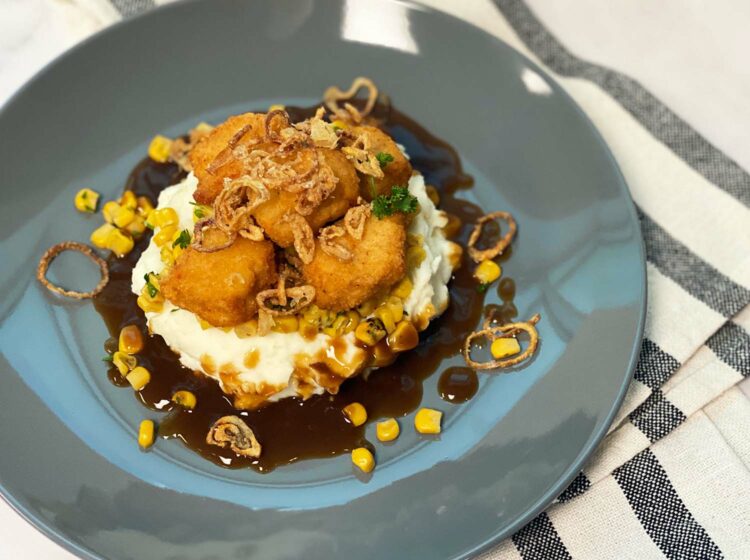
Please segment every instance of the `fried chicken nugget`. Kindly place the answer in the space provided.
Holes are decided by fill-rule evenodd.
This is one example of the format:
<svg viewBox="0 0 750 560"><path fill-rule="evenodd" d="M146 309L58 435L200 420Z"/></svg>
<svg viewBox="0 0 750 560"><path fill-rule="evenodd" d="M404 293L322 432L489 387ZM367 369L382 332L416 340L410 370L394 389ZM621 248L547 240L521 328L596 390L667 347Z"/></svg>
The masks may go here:
<svg viewBox="0 0 750 560"><path fill-rule="evenodd" d="M305 216L313 231L317 232L322 226L343 216L351 206L355 204L359 194L358 179L354 167L341 152L335 150L316 148L315 151L321 154L324 161L330 168L338 180L336 187L332 194L308 215ZM267 236L280 246L285 248L291 246L294 241L292 225L283 218L288 214L295 211L295 206L302 193L296 194L285 191L271 191L270 199L256 208L252 213L257 222L264 230Z"/></svg>
<svg viewBox="0 0 750 560"><path fill-rule="evenodd" d="M223 123L214 128L208 135L199 141L189 154L189 158L199 183L194 196L195 200L202 204L211 204L223 188L223 181L225 177L234 178L239 177L243 171L241 162L234 160L230 160L213 173L209 172L207 168L222 151L226 149L228 144L243 128L248 127L237 141L235 145L250 145L261 140L265 134L265 115L256 113L247 113L230 117Z"/></svg>
<svg viewBox="0 0 750 560"><path fill-rule="evenodd" d="M252 241L239 236L230 247L213 252L200 252L192 245L181 254L166 277L159 282L165 298L177 306L192 312L214 326L227 327L238 325L251 319L257 312L256 296L258 292L268 288L277 281L273 244L268 241ZM216 230L209 230L204 233L204 245L209 247L225 239L224 234Z"/></svg>
<svg viewBox="0 0 750 560"><path fill-rule="evenodd" d="M352 260L343 261L323 251L317 239L314 257L311 263L303 266L304 280L316 289L315 304L322 308L338 311L354 308L372 297L389 289L405 275L405 246L406 234L405 221L401 215L382 219L370 216L367 220L361 240L356 240L348 234L335 240L353 254Z"/></svg>
<svg viewBox="0 0 750 560"><path fill-rule="evenodd" d="M371 200L381 194L390 194L392 186L406 186L412 174L412 167L395 142L388 134L376 127L370 126L358 126L353 129L354 135L366 135L370 148L370 152L377 154L382 153L390 155L393 159L382 168L385 177L379 179L363 174L360 178L360 188L361 196L367 200Z"/></svg>

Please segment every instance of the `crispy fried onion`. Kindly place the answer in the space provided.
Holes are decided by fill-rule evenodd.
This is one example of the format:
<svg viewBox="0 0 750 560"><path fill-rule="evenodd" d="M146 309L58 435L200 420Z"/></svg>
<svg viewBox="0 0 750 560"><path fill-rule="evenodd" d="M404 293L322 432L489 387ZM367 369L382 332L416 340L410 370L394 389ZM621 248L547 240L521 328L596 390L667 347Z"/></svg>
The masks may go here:
<svg viewBox="0 0 750 560"><path fill-rule="evenodd" d="M192 171L192 165L189 159L189 153L198 142L209 134L213 130L212 126L206 123L201 123L189 131L188 138L186 139L182 137L175 139L172 143L170 150L170 159L181 167L185 171L189 172Z"/></svg>
<svg viewBox="0 0 750 560"><path fill-rule="evenodd" d="M540 319L540 315L536 314L525 322L511 323L489 327L486 320L483 330L473 332L466 338L463 350L464 359L469 366L477 370L483 370L509 367L517 364L532 356L537 347L539 338L535 326ZM529 342L527 348L517 355L502 359L496 359L486 362L476 362L471 357L472 343L479 338L486 338L490 343L498 338L509 338L521 332L526 332L529 336Z"/></svg>
<svg viewBox="0 0 750 560"><path fill-rule="evenodd" d="M350 208L347 212L344 218L344 224L347 232L356 240L361 240L367 220L371 213L371 208L369 204L365 203L360 203L360 205Z"/></svg>
<svg viewBox="0 0 750 560"><path fill-rule="evenodd" d="M477 263L494 258L505 250L511 243L517 231L517 226L514 218L510 213L502 211L497 211L482 216L477 221L470 235L467 245L470 257ZM496 219L500 219L508 222L508 230L505 234L494 246L487 249L481 250L475 247L481 235L484 224Z"/></svg>
<svg viewBox="0 0 750 560"><path fill-rule="evenodd" d="M256 458L260 457L262 449L254 433L240 417L231 415L219 418L211 427L207 435L206 440L207 444L218 446L223 448L228 447L237 454L245 457Z"/></svg>
<svg viewBox="0 0 750 560"><path fill-rule="evenodd" d="M345 235L347 231L345 227L339 224L334 224L320 230L319 235L320 248L324 252L342 261L350 261L353 257L353 253L345 246L337 241Z"/></svg>
<svg viewBox="0 0 750 560"><path fill-rule="evenodd" d="M225 148L221 150L207 166L206 171L210 174L214 175L216 171L234 159L234 150L237 145L245 134L252 128L252 124L247 124L238 130L230 139Z"/></svg>
<svg viewBox="0 0 750 560"><path fill-rule="evenodd" d="M274 316L282 316L295 314L312 303L315 296L315 290L313 286L308 285L285 288L283 278L279 283L278 287L259 292L256 297L256 301L260 309L269 315Z"/></svg>
<svg viewBox="0 0 750 560"><path fill-rule="evenodd" d="M245 175L235 179L225 178L223 189L214 201L214 217L215 225L226 234L238 234L251 240L260 241L264 239L263 230L255 222L251 214L254 209L269 200L270 194L267 188L258 180Z"/></svg>
<svg viewBox="0 0 750 560"><path fill-rule="evenodd" d="M57 294L76 299L86 299L95 297L102 291L109 281L110 276L107 262L96 254L92 248L84 244L71 241L64 241L53 246L46 250L42 256L38 264L36 276L37 280L46 288L50 291ZM81 253L95 263L99 267L101 277L99 282L92 291L85 292L81 292L73 290L67 290L52 283L46 276L49 267L51 263L58 255L65 251L76 251Z"/></svg>
<svg viewBox="0 0 750 560"><path fill-rule="evenodd" d="M329 87L323 94L323 100L327 108L339 119L352 122L359 124L370 114L378 98L378 90L373 81L365 77L357 77L352 83L349 89L345 92L334 86ZM348 101L353 99L361 89L367 89L367 99L364 109L360 111L350 103ZM343 108L339 106L339 101L344 101Z"/></svg>
<svg viewBox="0 0 750 560"><path fill-rule="evenodd" d="M379 179L383 177L384 173L378 160L375 153L371 150L370 141L370 136L366 133L360 133L350 145L341 148L342 153L350 160L356 169L362 173Z"/></svg>
<svg viewBox="0 0 750 560"><path fill-rule="evenodd" d="M305 218L299 214L293 212L285 215L283 221L289 223L291 227L294 240L294 247L300 259L303 263L308 264L312 261L314 255L315 247L313 232L309 224Z"/></svg>
<svg viewBox="0 0 750 560"><path fill-rule="evenodd" d="M329 197L333 193L337 186L338 180L330 166L323 161L322 156L318 153L315 157L318 161L318 171L315 179L309 187L301 192L297 199L295 206L296 212L303 216L309 215Z"/></svg>
<svg viewBox="0 0 750 560"><path fill-rule="evenodd" d="M236 233L228 233L224 232L226 239L223 243L207 245L204 242L204 235L206 231L212 228L219 229L216 224L213 218L207 218L196 223L194 227L194 232L192 246L198 251L206 253L216 252L227 248L233 244L236 239L237 235Z"/></svg>

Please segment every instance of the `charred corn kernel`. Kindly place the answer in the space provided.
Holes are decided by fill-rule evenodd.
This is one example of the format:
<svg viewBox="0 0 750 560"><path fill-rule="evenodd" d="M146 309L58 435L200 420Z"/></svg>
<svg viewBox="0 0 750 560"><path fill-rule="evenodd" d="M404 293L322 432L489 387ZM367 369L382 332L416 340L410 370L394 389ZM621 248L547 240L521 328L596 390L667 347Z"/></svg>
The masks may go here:
<svg viewBox="0 0 750 560"><path fill-rule="evenodd" d="M441 432L441 426L442 412L433 409L425 408L421 408L417 413L414 421L416 430L420 433L427 434L437 434Z"/></svg>
<svg viewBox="0 0 750 560"><path fill-rule="evenodd" d="M149 215L148 220L153 226L163 228L170 226L176 226L179 222L179 217L174 208L168 207L155 210Z"/></svg>
<svg viewBox="0 0 750 560"><path fill-rule="evenodd" d="M171 399L174 403L186 409L190 410L194 409L197 403L197 398L192 392L185 390L175 392Z"/></svg>
<svg viewBox="0 0 750 560"><path fill-rule="evenodd" d="M250 321L241 324L234 327L234 331L236 335L240 338L246 338L257 335L258 329L258 324L257 319L251 319Z"/></svg>
<svg viewBox="0 0 750 560"><path fill-rule="evenodd" d="M143 337L139 328L135 325L128 325L120 330L118 345L118 351L130 354L136 354L142 350L143 346Z"/></svg>
<svg viewBox="0 0 750 560"><path fill-rule="evenodd" d="M74 203L76 209L81 212L94 213L96 209L100 195L96 192L87 188L79 190L75 196Z"/></svg>
<svg viewBox="0 0 750 560"><path fill-rule="evenodd" d="M501 276L502 270L498 264L491 260L485 260L477 266L474 272L474 276L481 284L488 284L495 281Z"/></svg>
<svg viewBox="0 0 750 560"><path fill-rule="evenodd" d="M101 249L105 249L109 248L109 242L111 234L117 230L115 227L108 223L107 222L92 232L90 239L93 245Z"/></svg>
<svg viewBox="0 0 750 560"><path fill-rule="evenodd" d="M346 406L342 409L344 414L354 426L360 426L366 422L367 418L367 413L365 407L361 404L357 402L353 402Z"/></svg>
<svg viewBox="0 0 750 560"><path fill-rule="evenodd" d="M157 162L164 163L168 161L172 145L172 140L162 135L156 135L152 140L148 148L148 154L151 159Z"/></svg>
<svg viewBox="0 0 750 560"><path fill-rule="evenodd" d="M136 217L135 209L128 207L124 206L120 206L114 216L113 222L117 227L124 228L134 221Z"/></svg>
<svg viewBox="0 0 750 560"><path fill-rule="evenodd" d="M366 317L372 314L377 306L377 301L373 299L369 299L358 306L357 310L361 317Z"/></svg>
<svg viewBox="0 0 750 560"><path fill-rule="evenodd" d="M145 232L146 226L144 217L137 214L135 218L125 229L132 235L138 237Z"/></svg>
<svg viewBox="0 0 750 560"><path fill-rule="evenodd" d="M398 323L403 318L404 312L403 302L401 298L391 295L393 296L388 297L385 304L390 311L392 315L395 322Z"/></svg>
<svg viewBox="0 0 750 560"><path fill-rule="evenodd" d="M102 213L104 218L107 223L113 223L116 215L119 212L120 206L116 201L109 201L104 204L102 209Z"/></svg>
<svg viewBox="0 0 750 560"><path fill-rule="evenodd" d="M292 315L288 316L280 316L274 317L274 323L273 330L277 332L285 333L289 333L297 331L298 327L298 320L296 316Z"/></svg>
<svg viewBox="0 0 750 560"><path fill-rule="evenodd" d="M133 192L134 191L126 190L120 198L119 203L122 207L128 208L132 210L136 210L138 206L137 198Z"/></svg>
<svg viewBox="0 0 750 560"><path fill-rule="evenodd" d="M408 268L411 269L417 268L424 260L426 256L425 250L419 245L415 245L408 248L406 252L406 259Z"/></svg>
<svg viewBox="0 0 750 560"><path fill-rule="evenodd" d="M368 448L357 448L352 451L351 455L352 463L362 471L368 473L372 471L375 465L374 457Z"/></svg>
<svg viewBox="0 0 750 560"><path fill-rule="evenodd" d="M149 198L144 196L137 197L137 207L140 213L144 215L144 216L148 216L149 213L155 209Z"/></svg>
<svg viewBox="0 0 750 560"><path fill-rule="evenodd" d="M428 197L433 203L436 206L438 206L440 202L440 198L439 194L437 190L434 186L430 185L426 185L425 189Z"/></svg>
<svg viewBox="0 0 750 560"><path fill-rule="evenodd" d="M387 340L389 348L396 352L401 352L413 349L419 344L419 335L416 328L410 320L404 320L399 322L394 331L389 335Z"/></svg>
<svg viewBox="0 0 750 560"><path fill-rule="evenodd" d="M413 288L413 283L408 277L404 277L395 287L392 292L392 295L400 298L404 300L410 295Z"/></svg>
<svg viewBox="0 0 750 560"><path fill-rule="evenodd" d="M145 368L141 366L137 366L131 371L127 374L126 378L130 385L137 391L139 391L145 387L149 383L151 379L151 375L149 371Z"/></svg>
<svg viewBox="0 0 750 560"><path fill-rule="evenodd" d="M140 424L139 428L138 437L138 443L141 448L146 449L152 446L154 442L154 438L155 428L153 420L143 420Z"/></svg>
<svg viewBox="0 0 750 560"><path fill-rule="evenodd" d="M372 346L376 344L386 336L386 330L382 322L379 318L372 317L367 319L359 324L355 330L355 337L369 346Z"/></svg>
<svg viewBox="0 0 750 560"><path fill-rule="evenodd" d="M127 375L132 369L136 367L137 361L135 357L131 355L124 352L117 351L113 353L113 365L117 368L121 375Z"/></svg>
<svg viewBox="0 0 750 560"><path fill-rule="evenodd" d="M384 304L377 308L373 313L376 318L380 319L387 333L391 333L395 330L396 326L395 318L391 310L387 304Z"/></svg>
<svg viewBox="0 0 750 560"><path fill-rule="evenodd" d="M340 129L345 130L349 128L348 124L342 120L333 120L332 125L336 128Z"/></svg>
<svg viewBox="0 0 750 560"><path fill-rule="evenodd" d="M168 243L172 244L171 243L172 238L176 231L176 228L173 224L168 226L162 227L154 234L153 239L154 243L159 247L161 247Z"/></svg>
<svg viewBox="0 0 750 560"><path fill-rule="evenodd" d="M492 343L490 347L490 352L495 359L499 359L517 354L521 351L520 345L517 339L513 338L497 338Z"/></svg>
<svg viewBox="0 0 750 560"><path fill-rule="evenodd" d="M116 256L121 258L130 252L134 246L134 239L127 233L117 229L110 234L108 241L108 247Z"/></svg>
<svg viewBox="0 0 750 560"><path fill-rule="evenodd" d="M269 107L269 112L279 110L285 110L285 105L281 104L274 104Z"/></svg>
<svg viewBox="0 0 750 560"><path fill-rule="evenodd" d="M378 439L383 442L389 442L394 440L400 435L400 427L397 421L393 417L376 424L376 434Z"/></svg>

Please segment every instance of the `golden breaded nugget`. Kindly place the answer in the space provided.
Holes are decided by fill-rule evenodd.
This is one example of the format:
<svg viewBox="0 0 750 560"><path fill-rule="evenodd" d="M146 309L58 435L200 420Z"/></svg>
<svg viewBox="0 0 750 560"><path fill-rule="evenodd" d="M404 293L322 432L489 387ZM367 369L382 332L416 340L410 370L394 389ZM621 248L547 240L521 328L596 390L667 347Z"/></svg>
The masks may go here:
<svg viewBox="0 0 750 560"><path fill-rule="evenodd" d="M352 132L356 135L366 134L370 147L370 152L377 154L381 153L390 155L393 159L382 168L385 177L378 179L365 174L360 174L360 191L363 198L371 200L380 194L389 194L393 186L403 186L407 185L412 173L411 165L391 137L380 129L372 126L359 126L354 128Z"/></svg>

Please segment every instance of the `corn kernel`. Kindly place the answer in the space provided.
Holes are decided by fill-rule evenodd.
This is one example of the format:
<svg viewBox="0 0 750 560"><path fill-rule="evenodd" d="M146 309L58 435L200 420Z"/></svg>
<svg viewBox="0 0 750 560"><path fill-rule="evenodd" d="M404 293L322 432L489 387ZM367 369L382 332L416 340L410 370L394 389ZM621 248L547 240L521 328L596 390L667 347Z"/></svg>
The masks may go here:
<svg viewBox="0 0 750 560"><path fill-rule="evenodd" d="M114 223L114 218L119 211L120 205L115 201L108 201L103 205L102 212L104 218L107 223Z"/></svg>
<svg viewBox="0 0 750 560"><path fill-rule="evenodd" d="M462 223L461 219L457 216L453 214L447 214L447 224L443 227L443 231L446 238L451 239L455 237L459 234L462 227Z"/></svg>
<svg viewBox="0 0 750 560"><path fill-rule="evenodd" d="M132 210L136 210L138 206L137 198L134 193L130 190L126 190L120 198L119 203L122 207L128 208Z"/></svg>
<svg viewBox="0 0 750 560"><path fill-rule="evenodd" d="M120 206L115 214L113 218L113 223L118 227L123 228L127 226L132 222L133 222L136 216L135 212L132 208L124 206Z"/></svg>
<svg viewBox="0 0 750 560"><path fill-rule="evenodd" d="M298 328L299 332L305 339L312 340L317 336L318 332L318 327L317 322L310 321L307 317L303 315L300 319Z"/></svg>
<svg viewBox="0 0 750 560"><path fill-rule="evenodd" d="M285 110L285 105L281 104L274 104L269 107L269 112L279 110Z"/></svg>
<svg viewBox="0 0 750 560"><path fill-rule="evenodd" d="M375 465L374 457L368 448L357 448L352 451L351 455L352 463L362 471L368 473L372 471Z"/></svg>
<svg viewBox="0 0 750 560"><path fill-rule="evenodd" d="M413 288L413 284L411 280L407 277L405 277L397 284L391 293L394 296L401 298L402 300L406 300L411 293Z"/></svg>
<svg viewBox="0 0 750 560"><path fill-rule="evenodd" d="M360 426L366 422L367 418L367 413L365 407L361 404L357 402L352 403L343 408L343 413L355 427Z"/></svg>
<svg viewBox="0 0 750 560"><path fill-rule="evenodd" d="M348 124L342 120L335 120L331 123L335 128L339 128L340 129L345 130L349 128Z"/></svg>
<svg viewBox="0 0 750 560"><path fill-rule="evenodd" d="M385 337L387 333L385 328L381 320L377 318L369 318L359 324L355 330L355 337L362 342L372 347Z"/></svg>
<svg viewBox="0 0 750 560"><path fill-rule="evenodd" d="M441 432L441 426L442 412L433 409L425 408L421 408L417 413L414 421L416 430L420 433L427 434L437 434Z"/></svg>
<svg viewBox="0 0 750 560"><path fill-rule="evenodd" d="M93 245L101 249L105 249L109 248L109 242L111 234L117 230L115 227L108 223L107 222L92 232L90 239Z"/></svg>
<svg viewBox="0 0 750 560"><path fill-rule="evenodd" d="M153 238L153 242L159 247L161 247L168 243L170 243L172 238L177 230L173 224L168 226L162 227L154 234Z"/></svg>
<svg viewBox="0 0 750 560"><path fill-rule="evenodd" d="M145 387L149 383L151 379L151 375L149 371L145 368L140 366L134 368L131 372L127 374L126 378L130 385L137 391L139 391Z"/></svg>
<svg viewBox="0 0 750 560"><path fill-rule="evenodd" d="M172 266L175 261L175 257L172 249L169 246L165 245L161 247L160 254L160 258L163 263L167 266Z"/></svg>
<svg viewBox="0 0 750 560"><path fill-rule="evenodd" d="M376 434L378 439L383 442L389 442L394 440L400 435L400 428L398 423L393 417L376 424Z"/></svg>
<svg viewBox="0 0 750 560"><path fill-rule="evenodd" d="M404 320L399 322L394 331L389 335L387 340L389 348L396 352L401 352L413 349L419 344L419 335L416 328L410 320Z"/></svg>
<svg viewBox="0 0 750 560"><path fill-rule="evenodd" d="M197 317L197 318L202 330L206 330L212 328L212 325L207 321L199 317Z"/></svg>
<svg viewBox="0 0 750 560"><path fill-rule="evenodd" d="M137 305L145 312L151 312L158 313L162 311L164 304L163 300L159 301L149 297L147 294L141 294L137 299Z"/></svg>
<svg viewBox="0 0 750 560"><path fill-rule="evenodd" d="M143 338L140 329L135 325L127 325L120 331L118 348L120 352L123 352L129 354L136 354L142 350L143 346Z"/></svg>
<svg viewBox="0 0 750 560"><path fill-rule="evenodd" d="M113 364L117 368L121 375L127 375L132 369L136 367L137 361L135 357L129 354L119 351L113 352Z"/></svg>
<svg viewBox="0 0 750 560"><path fill-rule="evenodd" d="M96 209L100 195L96 192L87 188L79 190L75 196L74 203L76 209L81 212L94 213Z"/></svg>
<svg viewBox="0 0 750 560"><path fill-rule="evenodd" d="M498 264L491 260L485 260L477 266L474 272L474 275L481 284L488 284L495 281L501 276L502 270Z"/></svg>
<svg viewBox="0 0 750 560"><path fill-rule="evenodd" d="M139 428L138 437L138 443L141 448L146 449L152 446L154 442L154 436L155 428L153 420L143 420L140 424Z"/></svg>
<svg viewBox="0 0 750 560"><path fill-rule="evenodd" d="M171 399L174 403L186 409L190 410L194 409L197 403L197 398L192 392L185 390L175 392Z"/></svg>
<svg viewBox="0 0 750 560"><path fill-rule="evenodd" d="M274 323L273 330L277 332L285 333L289 333L297 331L298 327L298 320L296 316L292 315L288 316L280 316L274 317Z"/></svg>
<svg viewBox="0 0 750 560"><path fill-rule="evenodd" d="M148 155L153 160L160 163L164 163L168 161L172 145L172 140L162 135L156 135L152 140L148 148Z"/></svg>
<svg viewBox="0 0 750 560"><path fill-rule="evenodd" d="M137 197L137 207L140 213L145 216L148 216L149 213L155 209L149 198L144 196Z"/></svg>
<svg viewBox="0 0 750 560"><path fill-rule="evenodd" d="M135 219L125 228L129 233L135 237L140 237L146 230L145 220L144 216L136 215Z"/></svg>
<svg viewBox="0 0 750 560"><path fill-rule="evenodd" d="M257 319L251 319L250 321L241 324L234 327L234 331L236 335L240 338L247 338L256 335L258 330L258 323Z"/></svg>
<svg viewBox="0 0 750 560"><path fill-rule="evenodd" d="M396 327L396 323L395 318L391 310L388 305L384 304L377 308L374 312L374 316L380 319L385 329L388 334L392 333Z"/></svg>
<svg viewBox="0 0 750 560"><path fill-rule="evenodd" d="M430 185L426 185L425 188L428 198L432 201L435 206L438 206L440 202L440 196L437 190L434 186Z"/></svg>
<svg viewBox="0 0 750 560"><path fill-rule="evenodd" d="M358 306L357 310L361 317L366 317L372 314L377 306L377 301L373 299L369 299Z"/></svg>
<svg viewBox="0 0 750 560"><path fill-rule="evenodd" d="M345 334L354 331L358 325L360 321L360 315L355 311L351 310L346 313L347 321L343 328L343 333Z"/></svg>
<svg viewBox="0 0 750 560"><path fill-rule="evenodd" d="M130 252L134 246L134 241L132 237L125 232L117 229L110 234L108 242L108 247L116 256L121 258Z"/></svg>
<svg viewBox="0 0 750 560"><path fill-rule="evenodd" d="M402 320L404 313L403 301L399 297L395 296L391 296L386 299L385 305L390 311L394 321L397 323Z"/></svg>
<svg viewBox="0 0 750 560"><path fill-rule="evenodd" d="M411 247L412 246L422 246L424 243L424 238L422 234L407 233L407 245Z"/></svg>
<svg viewBox="0 0 750 560"><path fill-rule="evenodd" d="M517 354L521 351L520 345L517 339L513 338L497 338L492 343L490 349L492 355L495 359L499 359Z"/></svg>
<svg viewBox="0 0 750 560"><path fill-rule="evenodd" d="M148 220L153 226L163 228L169 226L176 226L179 222L179 217L174 208L168 207L155 210L149 215Z"/></svg>
<svg viewBox="0 0 750 560"><path fill-rule="evenodd" d="M426 257L425 251L420 245L416 245L408 248L406 252L406 259L408 268L411 269L417 268L423 262Z"/></svg>

